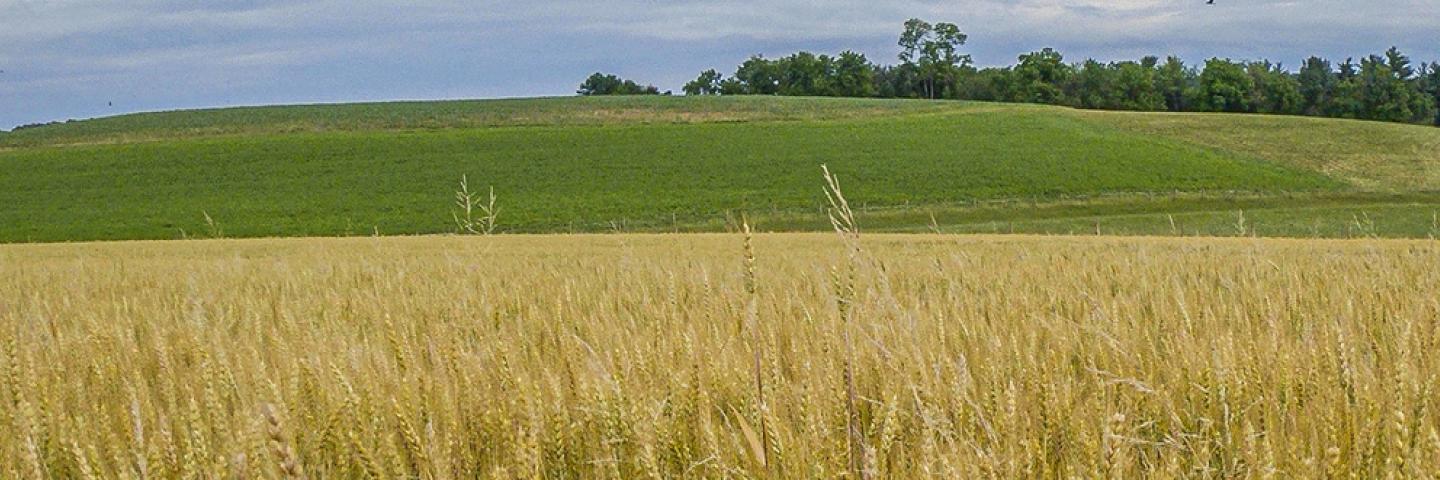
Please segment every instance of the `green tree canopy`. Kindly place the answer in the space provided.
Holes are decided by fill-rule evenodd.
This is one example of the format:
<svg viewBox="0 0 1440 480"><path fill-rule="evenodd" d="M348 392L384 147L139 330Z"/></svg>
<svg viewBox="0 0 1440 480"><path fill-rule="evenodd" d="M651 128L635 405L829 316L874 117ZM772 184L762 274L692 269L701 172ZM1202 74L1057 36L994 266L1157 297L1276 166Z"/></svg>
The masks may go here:
<svg viewBox="0 0 1440 480"><path fill-rule="evenodd" d="M1191 69L1187 68L1181 58L1170 56L1163 65L1159 66L1156 75L1157 90L1162 97L1166 109L1175 112L1188 110L1189 104L1187 100L1192 94L1194 81L1198 75Z"/></svg>
<svg viewBox="0 0 1440 480"><path fill-rule="evenodd" d="M1297 77L1301 99L1301 112L1308 115L1322 115L1333 98L1333 92L1338 81L1337 76L1330 62L1322 58L1312 56L1305 61L1301 68Z"/></svg>
<svg viewBox="0 0 1440 480"><path fill-rule="evenodd" d="M832 85L835 95L849 97L866 97L874 95L877 90L875 83L876 67L862 54L847 50L843 52L834 60Z"/></svg>
<svg viewBox="0 0 1440 480"><path fill-rule="evenodd" d="M1199 80L1199 108L1207 111L1224 112L1250 112L1250 103L1254 82L1242 65L1226 59L1213 58L1208 60Z"/></svg>
<svg viewBox="0 0 1440 480"><path fill-rule="evenodd" d="M773 60L757 55L746 59L729 78L709 69L684 86L686 95L787 95L949 99L1040 103L1099 109L1149 111L1164 110L1294 114L1432 124L1440 125L1440 63L1414 64L1409 56L1393 47L1380 54L1335 63L1315 56L1304 60L1296 72L1268 60L1239 62L1214 57L1200 66L1190 66L1177 57L1147 56L1135 61L1104 62L1091 59L1070 64L1059 51L1049 48L1020 55L1015 66L977 69L960 50L969 39L955 24L912 19L905 22L897 44L899 65L877 65L852 50L833 56L802 51ZM581 94L657 93L653 87L643 87L610 75L595 74L582 85Z"/></svg>
<svg viewBox="0 0 1440 480"><path fill-rule="evenodd" d="M715 95L721 93L721 83L724 77L714 69L710 69L703 72L695 79L685 84L682 89L686 95Z"/></svg>
<svg viewBox="0 0 1440 480"><path fill-rule="evenodd" d="M1069 102L1061 87L1070 79L1074 68L1064 63L1062 54L1049 47L1040 51L1019 55L1019 62L1011 73L1009 99L1020 102L1064 104Z"/></svg>
<svg viewBox="0 0 1440 480"><path fill-rule="evenodd" d="M1300 92L1300 85L1297 79L1283 69L1280 65L1264 61L1249 63L1246 67L1246 72L1251 77L1253 86L1248 103L1252 111L1266 113L1299 114L1303 105L1303 98Z"/></svg>
<svg viewBox="0 0 1440 480"><path fill-rule="evenodd" d="M944 95L943 86L953 84L960 68L971 64L971 56L959 53L959 48L968 41L968 37L953 23L937 23L933 25L918 18L907 21L898 43L902 50L899 57L903 65L917 72L922 96L933 99Z"/></svg>
<svg viewBox="0 0 1440 480"><path fill-rule="evenodd" d="M1428 94L1432 102L1432 107L1436 113L1433 122L1435 126L1440 126L1440 63L1430 63L1422 68L1423 75L1421 81L1421 91Z"/></svg>
<svg viewBox="0 0 1440 480"><path fill-rule="evenodd" d="M617 76L604 74L598 72L593 74L582 83L577 91L578 94L587 96L600 95L656 95L660 93L657 87L650 85L642 86L631 80L623 80Z"/></svg>

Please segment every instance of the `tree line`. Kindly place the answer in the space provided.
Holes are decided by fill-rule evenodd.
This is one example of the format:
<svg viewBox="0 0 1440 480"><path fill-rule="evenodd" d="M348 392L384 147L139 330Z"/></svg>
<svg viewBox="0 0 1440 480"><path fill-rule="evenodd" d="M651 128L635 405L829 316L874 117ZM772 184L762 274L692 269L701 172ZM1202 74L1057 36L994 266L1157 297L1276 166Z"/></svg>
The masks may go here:
<svg viewBox="0 0 1440 480"><path fill-rule="evenodd" d="M622 79L612 74L608 75L597 72L588 77L580 86L577 93L584 96L601 95L660 95L659 89L652 85L641 85L634 81Z"/></svg>
<svg viewBox="0 0 1440 480"><path fill-rule="evenodd" d="M907 20L898 42L898 65L881 65L849 50L834 56L803 51L772 59L757 55L745 60L729 77L711 68L683 87L686 95L776 95L947 99L1035 103L1107 110L1264 113L1303 115L1440 125L1440 62L1416 64L1396 47L1381 54L1335 62L1315 56L1305 60L1295 72L1269 60L1247 61L1213 58L1193 66L1176 57L1149 56L1133 61L1067 63L1062 53L1049 48L1020 55L1013 66L976 68L970 56L960 51L969 39L955 24ZM595 89L582 86L580 94L597 94ZM643 93L660 93L653 87Z"/></svg>

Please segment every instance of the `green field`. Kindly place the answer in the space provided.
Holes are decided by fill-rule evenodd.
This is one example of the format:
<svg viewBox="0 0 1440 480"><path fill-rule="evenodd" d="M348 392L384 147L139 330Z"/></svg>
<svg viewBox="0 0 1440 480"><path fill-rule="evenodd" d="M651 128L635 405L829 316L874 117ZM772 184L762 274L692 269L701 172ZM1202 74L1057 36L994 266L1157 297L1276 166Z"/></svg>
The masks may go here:
<svg viewBox="0 0 1440 480"><path fill-rule="evenodd" d="M1041 106L927 101L739 97L707 98L574 98L267 107L138 114L35 128L0 135L0 242L326 235L453 233L452 198L462 174L476 187L494 186L500 208L500 232L724 230L742 212L765 230L825 229L819 165L829 164L870 230L911 231L1221 235L1426 237L1435 234L1440 184L1440 129L1392 124L1285 117L1088 112Z"/></svg>

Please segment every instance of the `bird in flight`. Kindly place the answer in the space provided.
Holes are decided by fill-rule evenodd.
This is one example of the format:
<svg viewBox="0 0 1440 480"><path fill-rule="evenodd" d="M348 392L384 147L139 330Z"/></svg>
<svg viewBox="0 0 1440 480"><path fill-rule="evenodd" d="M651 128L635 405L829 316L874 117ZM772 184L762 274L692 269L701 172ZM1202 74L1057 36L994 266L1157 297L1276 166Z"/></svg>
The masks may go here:
<svg viewBox="0 0 1440 480"><path fill-rule="evenodd" d="M1207 0L1206 4L1209 5L1213 5L1215 4L1215 0Z"/></svg>

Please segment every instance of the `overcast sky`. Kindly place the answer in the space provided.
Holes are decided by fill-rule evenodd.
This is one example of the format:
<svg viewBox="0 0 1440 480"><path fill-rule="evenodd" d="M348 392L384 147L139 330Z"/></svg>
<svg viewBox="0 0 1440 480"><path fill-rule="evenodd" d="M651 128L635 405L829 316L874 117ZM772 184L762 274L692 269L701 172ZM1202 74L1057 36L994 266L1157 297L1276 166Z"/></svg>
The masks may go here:
<svg viewBox="0 0 1440 480"><path fill-rule="evenodd" d="M675 90L706 67L728 73L749 55L779 56L803 49L831 53L852 48L881 63L893 63L900 24L909 17L957 23L972 39L966 48L981 66L1010 64L1018 54L1048 46L1060 49L1070 61L1177 54L1192 62L1213 56L1247 59L1269 58L1293 67L1309 54L1338 58L1374 53L1396 44L1419 61L1440 60L1440 0L1220 0L1208 7L1203 0L527 0L385 2L370 0L205 1L201 0L0 0L0 130L24 123L191 107L374 100L569 95L589 72L604 71Z"/></svg>

